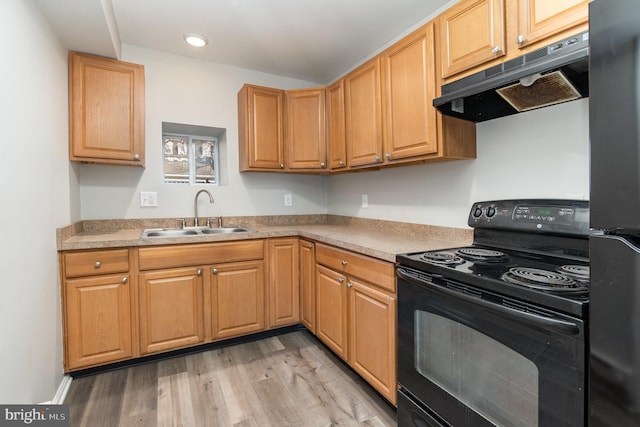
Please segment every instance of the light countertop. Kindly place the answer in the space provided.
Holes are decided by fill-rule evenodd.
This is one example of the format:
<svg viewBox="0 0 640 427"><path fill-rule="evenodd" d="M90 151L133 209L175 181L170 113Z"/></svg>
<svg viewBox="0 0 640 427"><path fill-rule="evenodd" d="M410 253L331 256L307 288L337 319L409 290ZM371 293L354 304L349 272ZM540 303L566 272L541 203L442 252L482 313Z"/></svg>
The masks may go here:
<svg viewBox="0 0 640 427"><path fill-rule="evenodd" d="M327 215L308 216L274 217L237 217L225 219L225 225L242 226L256 230L255 232L179 237L161 237L141 238L143 229L163 227L163 222L175 220L104 220L83 221L58 230L58 251L148 246L174 244L182 244L285 237L302 237L395 263L396 254L440 249L468 245L472 240L472 230L356 218ZM175 222L169 222L168 227L175 227Z"/></svg>

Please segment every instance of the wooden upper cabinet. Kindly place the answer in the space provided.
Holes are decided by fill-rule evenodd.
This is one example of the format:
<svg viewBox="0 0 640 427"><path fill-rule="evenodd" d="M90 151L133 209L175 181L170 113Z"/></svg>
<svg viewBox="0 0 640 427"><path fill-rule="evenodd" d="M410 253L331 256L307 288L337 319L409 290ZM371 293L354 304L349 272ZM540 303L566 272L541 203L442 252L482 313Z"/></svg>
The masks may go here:
<svg viewBox="0 0 640 427"><path fill-rule="evenodd" d="M518 0L517 21L517 33L512 40L518 48L523 49L540 42L547 42L549 37L558 35L562 38L587 29L588 25L588 5L591 0Z"/></svg>
<svg viewBox="0 0 640 427"><path fill-rule="evenodd" d="M331 170L340 170L347 167L347 161L345 131L344 89L344 80L340 79L326 89L326 109L327 131L327 142L329 166Z"/></svg>
<svg viewBox="0 0 640 427"><path fill-rule="evenodd" d="M467 70L479 65L488 63L502 57L506 54L506 46L505 39L506 29L504 0L463 0L445 11L438 17L440 30L440 44L442 77L446 78Z"/></svg>
<svg viewBox="0 0 640 427"><path fill-rule="evenodd" d="M429 23L400 41L383 53L382 59L383 69L385 117L386 133L384 155L386 161L391 161L429 154L436 153L438 149L436 129L436 111L432 104L436 91L434 48L434 24Z"/></svg>
<svg viewBox="0 0 640 427"><path fill-rule="evenodd" d="M286 91L286 135L285 139L286 167L291 170L321 170L327 168L325 126L325 88L311 89L290 90Z"/></svg>
<svg viewBox="0 0 640 427"><path fill-rule="evenodd" d="M70 52L69 57L70 151L70 160L79 162L144 166L145 157L144 100L144 66L96 56Z"/></svg>
<svg viewBox="0 0 640 427"><path fill-rule="evenodd" d="M383 133L382 128L381 84L380 67L380 57L376 56L344 77L347 160L349 168L378 164L382 162Z"/></svg>
<svg viewBox="0 0 640 427"><path fill-rule="evenodd" d="M284 161L284 130L283 126L284 114L284 90L248 85L244 85L238 94L239 134L239 155L241 171L258 170L281 170L285 168Z"/></svg>

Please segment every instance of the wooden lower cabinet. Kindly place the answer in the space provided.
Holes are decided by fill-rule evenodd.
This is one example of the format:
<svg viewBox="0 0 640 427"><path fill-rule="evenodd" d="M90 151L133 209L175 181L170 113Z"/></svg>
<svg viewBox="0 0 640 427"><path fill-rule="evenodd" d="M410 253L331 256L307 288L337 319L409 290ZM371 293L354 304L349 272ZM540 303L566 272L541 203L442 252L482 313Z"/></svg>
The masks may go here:
<svg viewBox="0 0 640 427"><path fill-rule="evenodd" d="M395 274L393 264L366 256L321 244L316 244L316 335L387 399L395 406L397 376L396 359L396 337L397 331Z"/></svg>
<svg viewBox="0 0 640 427"><path fill-rule="evenodd" d="M299 275L298 271L299 257L298 238L282 238L280 239L269 239L268 244L268 278L268 328L273 328L296 324L300 322L299 297Z"/></svg>
<svg viewBox="0 0 640 427"><path fill-rule="evenodd" d="M316 298L315 293L316 286L315 285L315 244L309 240L300 239L299 244L299 270L300 304L300 319L303 325L310 331L315 334L316 332L316 313L315 302Z"/></svg>
<svg viewBox="0 0 640 427"><path fill-rule="evenodd" d="M128 273L78 278L66 280L64 284L64 307L66 331L66 360L65 367L66 371L127 359L133 357L131 287Z"/></svg>
<svg viewBox="0 0 640 427"><path fill-rule="evenodd" d="M222 339L262 331L265 327L264 296L264 260L221 264L210 268L211 297L211 325L213 339Z"/></svg>
<svg viewBox="0 0 640 427"><path fill-rule="evenodd" d="M392 403L396 405L396 301L395 297L377 290L365 282L354 279L350 279L347 285L349 290L348 355L348 362L360 375Z"/></svg>
<svg viewBox="0 0 640 427"><path fill-rule="evenodd" d="M343 275L323 266L318 265L316 269L316 335L341 358L347 360L347 298L346 277Z"/></svg>
<svg viewBox="0 0 640 427"><path fill-rule="evenodd" d="M140 342L141 354L148 354L204 343L203 273L202 268L188 267L147 272L139 274L139 302Z"/></svg>

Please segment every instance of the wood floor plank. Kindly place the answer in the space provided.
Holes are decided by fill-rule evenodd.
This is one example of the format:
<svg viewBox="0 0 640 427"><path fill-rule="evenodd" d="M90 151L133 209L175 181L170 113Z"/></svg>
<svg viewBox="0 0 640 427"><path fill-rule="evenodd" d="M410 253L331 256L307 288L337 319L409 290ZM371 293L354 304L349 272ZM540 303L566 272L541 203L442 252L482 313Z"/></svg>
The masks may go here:
<svg viewBox="0 0 640 427"><path fill-rule="evenodd" d="M151 427L172 426L198 427L333 426L393 426L397 424L395 410L342 361L307 331L297 331L261 340L157 361L73 380L65 402L70 408L71 425L96 427L127 426Z"/></svg>

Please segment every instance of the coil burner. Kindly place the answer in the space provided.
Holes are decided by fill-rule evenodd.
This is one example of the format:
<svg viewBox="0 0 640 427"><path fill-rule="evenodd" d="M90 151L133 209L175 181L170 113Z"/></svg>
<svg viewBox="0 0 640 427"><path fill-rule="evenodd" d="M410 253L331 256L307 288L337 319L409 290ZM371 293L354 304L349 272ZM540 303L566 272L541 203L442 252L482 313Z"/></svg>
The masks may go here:
<svg viewBox="0 0 640 427"><path fill-rule="evenodd" d="M508 256L502 252L493 250L469 247L471 248L463 248L456 251L457 255L469 261L484 263L498 263L506 261L508 258Z"/></svg>
<svg viewBox="0 0 640 427"><path fill-rule="evenodd" d="M453 266L462 264L465 261L460 257L450 253L432 252L428 252L423 254L422 254L420 258L425 261L440 265Z"/></svg>
<svg viewBox="0 0 640 427"><path fill-rule="evenodd" d="M560 273L570 277L580 282L589 282L590 276L590 267L585 265L564 265L556 270Z"/></svg>
<svg viewBox="0 0 640 427"><path fill-rule="evenodd" d="M535 268L530 268L514 267L502 275L502 279L510 283L524 286L535 289L559 292L586 292L587 288L583 284L564 274Z"/></svg>

